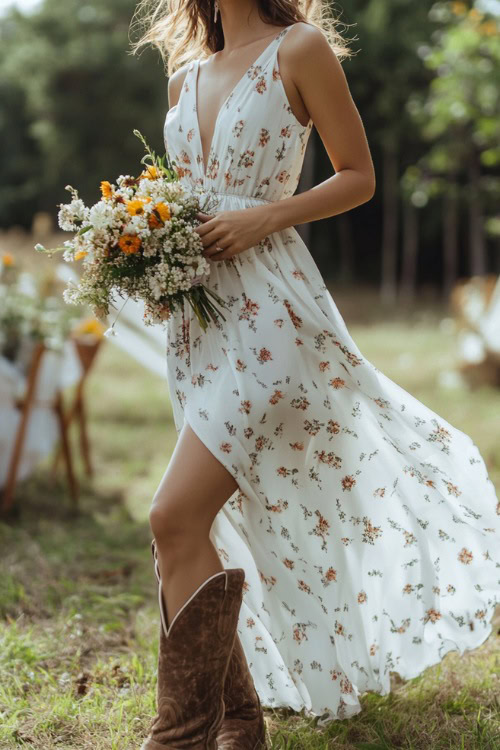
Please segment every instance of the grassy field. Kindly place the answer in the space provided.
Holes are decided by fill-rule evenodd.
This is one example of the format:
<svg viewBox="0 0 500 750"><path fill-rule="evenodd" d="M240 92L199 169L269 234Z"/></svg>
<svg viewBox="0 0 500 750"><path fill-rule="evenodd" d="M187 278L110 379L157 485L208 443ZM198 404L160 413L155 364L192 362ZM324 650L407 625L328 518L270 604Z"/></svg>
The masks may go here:
<svg viewBox="0 0 500 750"><path fill-rule="evenodd" d="M93 481L83 480L79 516L73 516L63 478L52 483L44 466L17 490L15 514L0 523L1 574L0 579L0 748L44 750L138 750L155 710L155 681L159 620L150 548L149 505L176 441L166 382L150 374L106 340L88 389L95 474ZM311 720L284 710L266 712L273 750L326 750L330 748L381 750L400 748L415 750L493 750L500 747L500 662L498 617L493 635L478 649L461 657L450 652L442 662L406 684L393 674L393 691L385 698L369 692L362 697L363 713L321 729ZM455 425L472 436L484 456L493 481L500 487L500 393L489 388L446 390L439 386L439 373L455 366L455 340L440 322L447 312L436 308L384 313L366 296L363 315L353 307L359 295L331 291L359 348L379 369Z"/></svg>

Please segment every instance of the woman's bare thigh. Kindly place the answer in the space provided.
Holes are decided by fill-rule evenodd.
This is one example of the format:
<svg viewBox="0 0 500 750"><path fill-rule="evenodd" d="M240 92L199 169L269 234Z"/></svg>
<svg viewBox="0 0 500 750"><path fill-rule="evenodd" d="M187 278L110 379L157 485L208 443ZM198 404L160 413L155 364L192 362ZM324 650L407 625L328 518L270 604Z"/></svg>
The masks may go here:
<svg viewBox="0 0 500 750"><path fill-rule="evenodd" d="M238 487L236 480L223 465L210 451L186 422L181 430L167 468L155 494L152 507L165 511L167 505L170 511L177 512L182 515L183 524L188 524L194 528L202 526L209 530L218 511Z"/></svg>

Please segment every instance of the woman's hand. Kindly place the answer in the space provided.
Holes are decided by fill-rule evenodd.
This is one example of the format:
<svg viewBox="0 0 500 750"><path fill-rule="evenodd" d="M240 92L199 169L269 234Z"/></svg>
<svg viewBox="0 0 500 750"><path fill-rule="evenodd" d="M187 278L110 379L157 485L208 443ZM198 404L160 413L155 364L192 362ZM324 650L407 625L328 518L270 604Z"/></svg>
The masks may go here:
<svg viewBox="0 0 500 750"><path fill-rule="evenodd" d="M205 214L201 212L197 213L197 218L203 222L195 230L200 234L204 248L203 254L206 258L219 261L230 258L258 244L270 231L270 215L268 211L268 206L257 206L238 210L226 210L218 212L214 215Z"/></svg>

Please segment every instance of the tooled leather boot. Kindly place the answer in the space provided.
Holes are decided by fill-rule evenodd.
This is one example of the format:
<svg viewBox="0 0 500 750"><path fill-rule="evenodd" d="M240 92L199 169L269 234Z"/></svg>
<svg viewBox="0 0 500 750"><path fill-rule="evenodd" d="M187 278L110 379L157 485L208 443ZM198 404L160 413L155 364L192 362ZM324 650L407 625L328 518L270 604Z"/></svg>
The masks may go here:
<svg viewBox="0 0 500 750"><path fill-rule="evenodd" d="M217 737L224 715L223 689L234 641L242 597L245 574L242 568L225 569L208 578L188 599L174 617L168 629L165 603L163 594L154 539L152 549L158 586L160 613L160 634L157 691L157 715L153 721L148 737L141 746L141 750L217 750Z"/></svg>
<svg viewBox="0 0 500 750"><path fill-rule="evenodd" d="M223 695L225 707L225 715L220 729L217 735L217 744L218 750L267 750L265 721L259 697L256 690L239 637L236 633L233 649L226 676Z"/></svg>

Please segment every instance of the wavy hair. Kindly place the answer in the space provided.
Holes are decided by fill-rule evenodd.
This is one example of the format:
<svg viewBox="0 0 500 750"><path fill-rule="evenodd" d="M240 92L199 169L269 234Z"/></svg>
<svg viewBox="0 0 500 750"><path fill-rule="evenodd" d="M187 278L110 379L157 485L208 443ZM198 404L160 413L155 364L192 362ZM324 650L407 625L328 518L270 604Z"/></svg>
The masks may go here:
<svg viewBox="0 0 500 750"><path fill-rule="evenodd" d="M214 0L140 0L131 21L131 31L139 29L141 36L136 42L132 42L132 53L136 54L140 48L150 44L159 49L163 60L168 78L178 68L196 58L203 59L223 48L224 39L220 12L217 22L213 22L214 12ZM304 22L314 25L322 30L335 53L341 61L353 55L339 29L341 25L346 29L349 24L341 23L338 18L333 16L330 5L321 0L255 0L260 18L268 24L288 26L298 22Z"/></svg>

